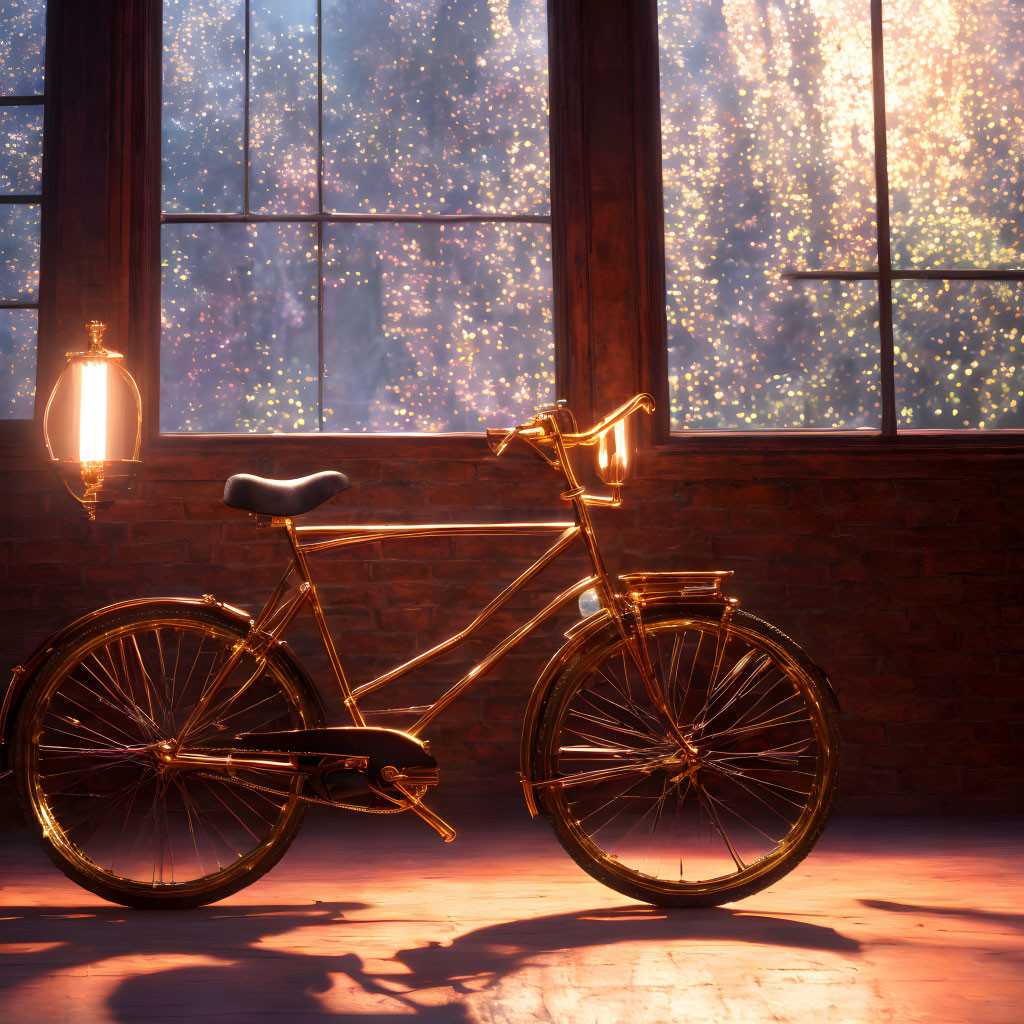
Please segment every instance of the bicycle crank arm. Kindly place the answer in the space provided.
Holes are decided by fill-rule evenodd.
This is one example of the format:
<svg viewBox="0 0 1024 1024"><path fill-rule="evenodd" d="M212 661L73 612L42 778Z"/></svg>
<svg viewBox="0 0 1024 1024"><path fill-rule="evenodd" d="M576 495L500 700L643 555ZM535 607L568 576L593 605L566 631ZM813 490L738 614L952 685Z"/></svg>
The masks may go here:
<svg viewBox="0 0 1024 1024"><path fill-rule="evenodd" d="M438 815L423 804L419 795L410 785L397 781L393 775L389 784L405 797L410 809L435 830L442 838L445 843L451 842L456 838L457 832ZM373 787L375 793L396 804L401 802L383 790Z"/></svg>

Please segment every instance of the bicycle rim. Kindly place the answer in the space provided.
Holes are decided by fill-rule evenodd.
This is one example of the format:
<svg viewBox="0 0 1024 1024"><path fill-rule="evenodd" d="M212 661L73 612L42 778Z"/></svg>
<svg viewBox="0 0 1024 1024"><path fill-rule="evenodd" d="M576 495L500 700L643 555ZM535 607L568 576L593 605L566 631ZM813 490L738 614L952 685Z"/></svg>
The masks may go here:
<svg viewBox="0 0 1024 1024"><path fill-rule="evenodd" d="M743 897L785 874L806 854L822 829L834 795L837 735L812 666L781 642L788 639L750 616L738 612L726 635L712 619L672 618L647 624L647 649L668 709L696 755L688 756L649 696L638 671L620 638L611 638L588 655L556 689L546 713L537 772L539 799L564 844L585 869L622 892L656 903L706 905Z"/></svg>
<svg viewBox="0 0 1024 1024"><path fill-rule="evenodd" d="M23 796L57 864L77 881L106 898L134 905L155 905L166 899L188 906L217 899L256 878L280 856L300 823L304 807L292 796L274 796L241 785L226 775L214 778L191 771L162 771L153 753L154 744L172 738L183 728L200 698L240 637L237 630L205 620L201 612L157 618L127 615L89 639L54 653L29 696L18 732ZM262 666L246 655L199 723L190 730L189 747L216 749L237 732L301 727L311 724L302 681L275 659ZM240 696L231 699L242 681L249 683ZM238 780L267 782L240 772Z"/></svg>

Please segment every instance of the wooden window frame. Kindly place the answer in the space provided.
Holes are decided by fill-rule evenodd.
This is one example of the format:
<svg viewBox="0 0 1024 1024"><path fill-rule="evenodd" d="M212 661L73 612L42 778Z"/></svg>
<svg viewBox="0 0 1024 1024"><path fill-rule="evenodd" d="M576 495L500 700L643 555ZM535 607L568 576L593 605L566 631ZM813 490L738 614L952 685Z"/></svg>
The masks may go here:
<svg viewBox="0 0 1024 1024"><path fill-rule="evenodd" d="M641 390L654 394L658 411L641 439L660 454L764 452L786 455L937 450L1020 453L1024 431L905 431L887 438L882 431L670 432L664 264L657 0L549 0L549 59L552 246L556 387L585 423ZM36 420L0 422L0 440L40 446L42 408L69 350L82 340L82 324L89 319L105 319L112 345L123 352L144 393L146 452L189 457L227 451L337 456L341 443L346 458L484 457L483 434L342 434L164 435L158 434L160 293L160 158L161 0L51 0L48 22L42 237Z"/></svg>

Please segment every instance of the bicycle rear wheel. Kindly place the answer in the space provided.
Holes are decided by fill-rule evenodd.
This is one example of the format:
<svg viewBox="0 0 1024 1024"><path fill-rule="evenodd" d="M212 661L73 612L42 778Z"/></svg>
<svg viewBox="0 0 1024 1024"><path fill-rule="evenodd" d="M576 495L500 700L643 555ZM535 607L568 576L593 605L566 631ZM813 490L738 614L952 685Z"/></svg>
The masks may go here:
<svg viewBox="0 0 1024 1024"><path fill-rule="evenodd" d="M597 880L633 898L664 906L709 906L745 898L786 874L808 853L825 825L837 786L838 738L832 702L820 672L791 639L750 614L736 612L724 634L717 619L664 612L645 623L647 649L666 704L693 752L687 752L654 705L620 635L611 629L576 657L554 685L539 728L531 769L539 805L570 855Z"/></svg>
<svg viewBox="0 0 1024 1024"><path fill-rule="evenodd" d="M266 786L266 777L165 769L153 753L157 743L177 738L222 665L246 631L213 607L171 601L110 612L49 656L25 696L15 729L14 763L23 810L52 859L72 880L108 900L137 908L183 908L214 902L251 883L278 861L294 838L305 814L305 806L293 795L279 796L245 786L246 781ZM188 747L214 750L236 733L302 728L320 724L319 705L305 678L281 655L274 653L262 664L246 654L214 696L206 713L189 730Z"/></svg>

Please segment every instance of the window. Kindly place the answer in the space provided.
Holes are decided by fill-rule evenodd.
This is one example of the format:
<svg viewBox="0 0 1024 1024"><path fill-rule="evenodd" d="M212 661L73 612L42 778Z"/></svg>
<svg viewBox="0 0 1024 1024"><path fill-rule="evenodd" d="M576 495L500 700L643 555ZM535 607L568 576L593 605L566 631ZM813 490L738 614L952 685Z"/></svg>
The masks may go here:
<svg viewBox="0 0 1024 1024"><path fill-rule="evenodd" d="M983 429L1024 427L1024 205L1021 172L1024 149L1024 16L1018 3L915 0L740 0L726 3L659 0L659 15L669 368L673 429L871 428L891 435L899 428Z"/></svg>
<svg viewBox="0 0 1024 1024"><path fill-rule="evenodd" d="M0 206L0 366L4 372L0 381L0 419L32 419L34 410L36 349L37 345L42 156L43 146L43 91L46 0L9 0L0 12Z"/></svg>
<svg viewBox="0 0 1024 1024"><path fill-rule="evenodd" d="M162 432L432 432L470 430L519 417L554 398L547 106L547 35L544 0L450 0L164 0L161 265L160 428Z"/></svg>

